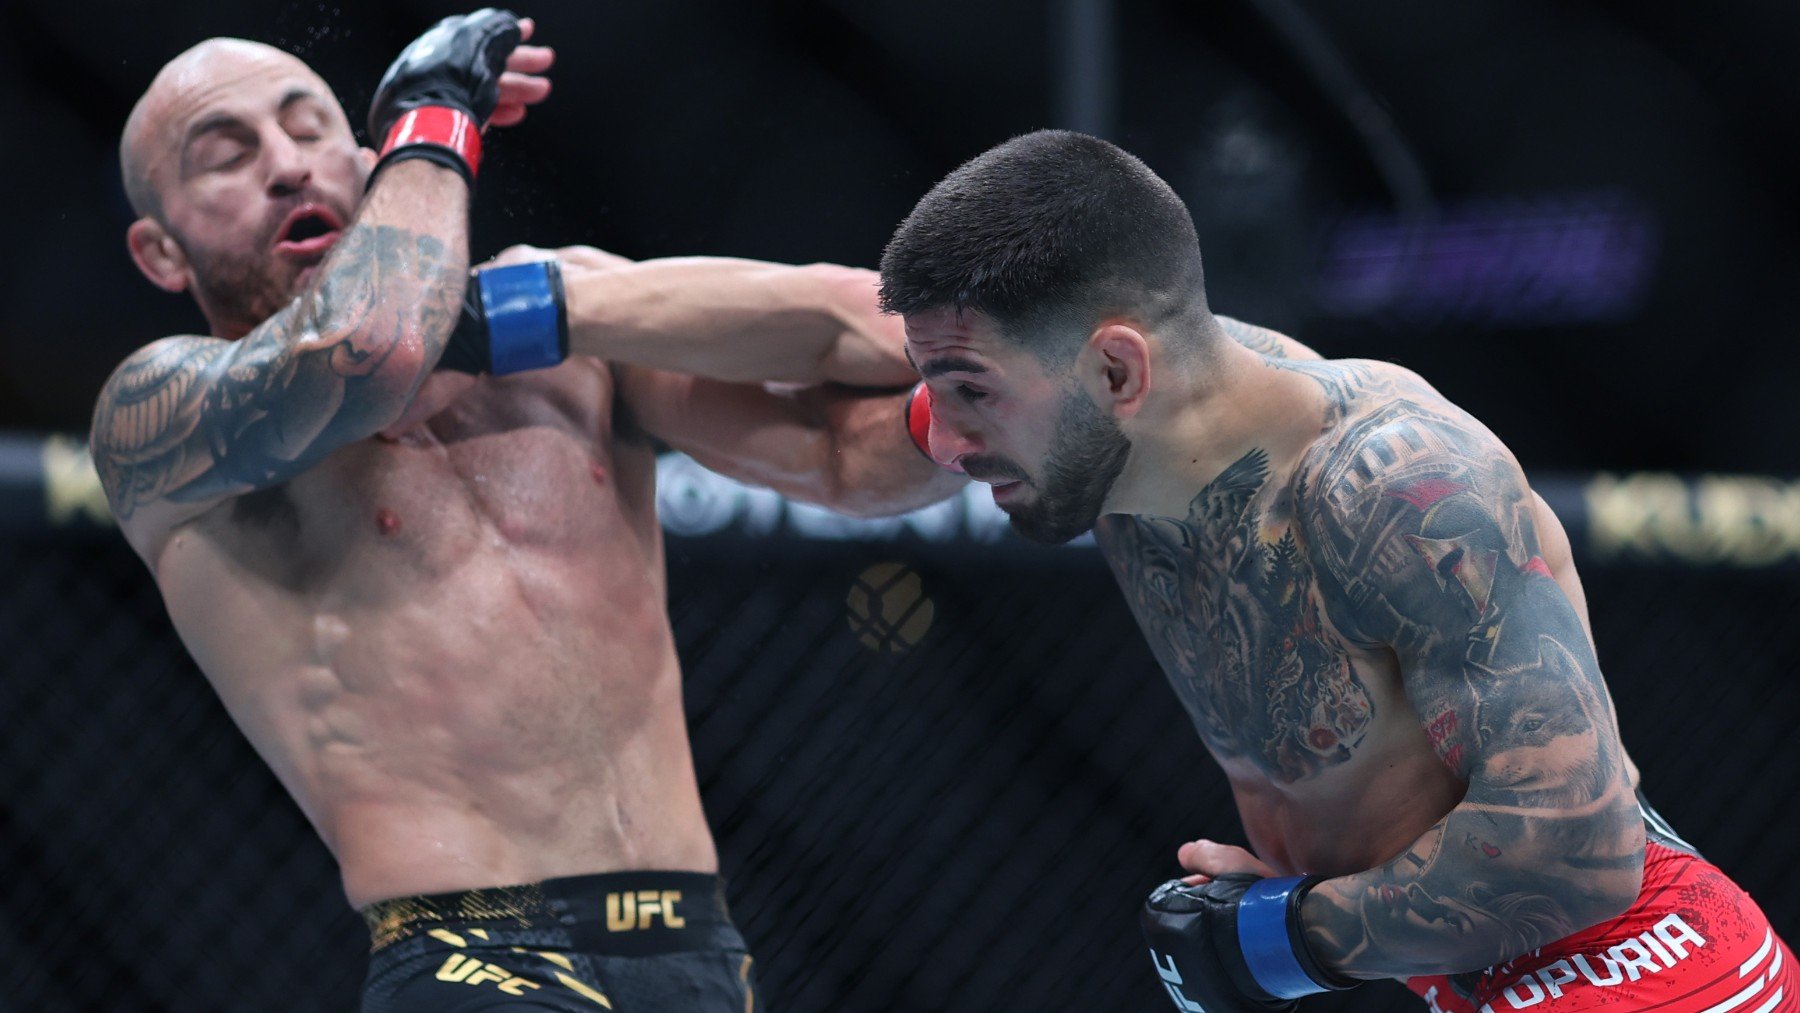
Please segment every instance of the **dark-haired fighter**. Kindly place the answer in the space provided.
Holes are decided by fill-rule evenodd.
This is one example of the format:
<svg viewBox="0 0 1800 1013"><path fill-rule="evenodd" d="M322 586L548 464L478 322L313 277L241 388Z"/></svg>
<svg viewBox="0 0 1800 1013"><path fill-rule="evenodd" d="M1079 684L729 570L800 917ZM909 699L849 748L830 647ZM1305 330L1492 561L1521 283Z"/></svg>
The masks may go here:
<svg viewBox="0 0 1800 1013"><path fill-rule="evenodd" d="M957 487L915 454L897 424L900 401L815 388L794 396L646 368L667 355L720 378L909 384L898 325L875 313L873 273L706 260L616 268L596 251L565 251L569 338L576 351L636 360L627 366L580 354L559 366L497 377L432 372L459 317L468 278L464 213L480 147L474 126L511 124L548 91L549 50L515 44L531 28L492 10L445 22L402 55L376 95L371 134L388 154L359 150L332 91L299 60L268 47L229 39L204 42L165 66L131 114L121 158L140 218L128 231L132 255L154 283L193 294L214 332L153 342L118 367L95 411L92 451L122 530L152 570L179 633L232 715L336 855L349 899L368 916L376 946L364 994L365 1010L537 1009L744 1010L750 1000L750 958L727 916L688 747L655 512L653 438L794 496L865 511L909 509ZM526 267L489 309L490 350L461 360L542 364L558 345L548 273Z"/></svg>
<svg viewBox="0 0 1800 1013"><path fill-rule="evenodd" d="M1791 956L1749 897L1672 835L1641 802L1592 647L1566 536L1496 437L1417 376L1387 362L1321 360L1275 335L1216 317L1208 310L1196 233L1181 200L1141 162L1106 142L1076 134L1042 131L990 149L937 184L899 228L881 261L884 305L905 315L909 352L932 394L929 452L984 482L1026 536L1053 543L1092 529L1183 706L1232 785L1251 850L1200 840L1178 851L1190 877L1155 890L1142 913L1158 973L1178 1009L1216 1012L1284 1008L1299 996L1381 977L1405 978L1436 1010L1637 1009L1758 1013L1795 1007Z"/></svg>

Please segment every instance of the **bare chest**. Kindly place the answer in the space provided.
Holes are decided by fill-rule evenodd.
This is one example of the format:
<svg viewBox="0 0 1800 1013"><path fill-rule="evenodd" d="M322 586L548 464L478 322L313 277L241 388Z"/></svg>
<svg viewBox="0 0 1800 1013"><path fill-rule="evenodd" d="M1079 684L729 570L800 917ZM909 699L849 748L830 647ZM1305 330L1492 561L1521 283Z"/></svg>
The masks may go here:
<svg viewBox="0 0 1800 1013"><path fill-rule="evenodd" d="M345 447L302 476L282 486L239 497L208 518L212 536L283 584L299 590L338 582L445 576L474 556L502 553L581 558L628 540L648 549L654 536L653 463L647 450L615 446L604 411L610 391L570 389L593 386L592 378L566 377L487 381L444 412L395 440L370 439Z"/></svg>
<svg viewBox="0 0 1800 1013"><path fill-rule="evenodd" d="M1251 768L1267 780L1286 785L1356 760L1367 744L1377 715L1380 680L1375 661L1344 638L1331 620L1329 594L1320 584L1296 525L1283 507L1287 491L1270 487L1266 460L1253 451L1202 491L1187 519L1110 516L1096 532L1138 622L1173 687L1208 746L1229 769Z"/></svg>

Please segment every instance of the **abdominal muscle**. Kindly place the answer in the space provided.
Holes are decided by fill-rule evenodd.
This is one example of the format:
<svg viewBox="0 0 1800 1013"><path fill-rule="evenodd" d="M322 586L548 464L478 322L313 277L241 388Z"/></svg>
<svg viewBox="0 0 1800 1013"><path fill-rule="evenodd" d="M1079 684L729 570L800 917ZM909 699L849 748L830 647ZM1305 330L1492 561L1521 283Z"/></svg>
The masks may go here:
<svg viewBox="0 0 1800 1013"><path fill-rule="evenodd" d="M297 523L257 530L221 507L171 538L156 570L177 629L239 726L289 790L339 861L348 898L356 907L392 897L531 882L551 877L634 869L716 871L717 859L700 805L683 716L679 670L664 606L661 554L653 519L653 462L647 450L608 454L538 425L489 434L484 445L354 445L287 486ZM470 458L518 473L488 476L504 494L488 497L470 485Z"/></svg>

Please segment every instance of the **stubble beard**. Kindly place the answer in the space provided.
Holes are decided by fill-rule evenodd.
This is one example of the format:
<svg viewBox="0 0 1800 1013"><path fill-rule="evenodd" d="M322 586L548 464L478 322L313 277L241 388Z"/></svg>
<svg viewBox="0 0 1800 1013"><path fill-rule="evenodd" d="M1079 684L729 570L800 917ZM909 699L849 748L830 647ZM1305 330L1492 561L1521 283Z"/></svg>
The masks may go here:
<svg viewBox="0 0 1800 1013"><path fill-rule="evenodd" d="M1044 544L1062 544L1092 529L1106 499L1129 457L1131 444L1114 419L1103 412L1079 391L1066 392L1057 422L1056 434L1045 461L1036 499L1007 511L1013 529L1025 539Z"/></svg>

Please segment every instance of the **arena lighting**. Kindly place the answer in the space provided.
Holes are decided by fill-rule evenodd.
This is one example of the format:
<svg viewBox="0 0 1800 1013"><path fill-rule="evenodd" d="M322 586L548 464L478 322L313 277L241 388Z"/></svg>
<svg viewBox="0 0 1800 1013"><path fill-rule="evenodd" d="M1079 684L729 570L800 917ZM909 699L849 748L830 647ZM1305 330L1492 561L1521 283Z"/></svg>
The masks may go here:
<svg viewBox="0 0 1800 1013"><path fill-rule="evenodd" d="M1630 318L1641 306L1657 261L1659 231L1650 211L1623 193L1593 192L1574 195L1527 196L1471 201L1447 208L1435 223L1413 227L1391 213L1347 217L1330 230L1323 245L1318 292L1320 306L1339 317L1386 317L1424 324L1458 323L1497 327L1611 323Z"/></svg>
<svg viewBox="0 0 1800 1013"><path fill-rule="evenodd" d="M1800 481L1753 475L1684 476L1663 472L1601 473L1590 475L1537 475L1532 484L1555 510L1579 546L1596 559L1752 568L1800 564ZM658 458L657 488L659 521L670 537L772 539L827 543L909 543L922 546L1011 547L1028 552L1038 551L1010 535L1009 521L982 484L974 483L940 503L896 517L865 519L845 516L718 475L682 454L668 452ZM111 515L82 441L74 437L0 433L0 535L62 530L103 530L111 527ZM1069 543L1076 551L1094 548L1091 533Z"/></svg>

